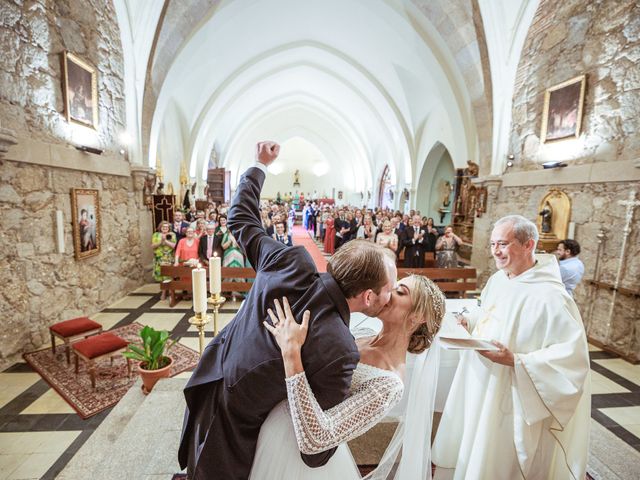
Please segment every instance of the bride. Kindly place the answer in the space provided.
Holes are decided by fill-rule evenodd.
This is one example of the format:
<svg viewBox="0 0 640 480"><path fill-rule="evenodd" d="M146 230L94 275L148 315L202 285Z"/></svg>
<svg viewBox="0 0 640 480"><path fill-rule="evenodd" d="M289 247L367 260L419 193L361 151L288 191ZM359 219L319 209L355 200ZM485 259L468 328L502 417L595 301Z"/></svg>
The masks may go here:
<svg viewBox="0 0 640 480"><path fill-rule="evenodd" d="M346 442L364 433L382 419L406 395L407 408L398 428L378 467L365 478L406 480L431 478L430 445L431 425L439 359L439 347L435 338L445 314L444 295L434 283L425 277L413 275L400 281L389 302L377 317L384 323L381 332L376 335L369 329L366 333L356 332L356 341L361 358L353 374L349 397L333 408L323 411L318 404L306 378L301 359L301 351L306 337L310 312L305 311L301 324L295 322L285 297L282 309L276 299L277 316L269 309L272 324L264 322L265 326L274 336L280 348L284 362L288 400L282 402L272 410L261 428L250 478L255 479L353 480L361 478ZM315 454L339 446L325 466L312 469L303 463L299 453ZM404 387L406 352L417 355L407 393ZM395 467L395 477L388 476Z"/></svg>

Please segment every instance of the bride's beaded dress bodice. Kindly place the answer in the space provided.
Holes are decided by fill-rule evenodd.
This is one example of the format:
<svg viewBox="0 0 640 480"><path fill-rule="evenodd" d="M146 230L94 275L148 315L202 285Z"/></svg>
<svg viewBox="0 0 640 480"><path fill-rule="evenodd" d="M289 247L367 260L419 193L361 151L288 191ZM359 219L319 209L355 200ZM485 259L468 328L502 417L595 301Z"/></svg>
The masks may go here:
<svg viewBox="0 0 640 480"><path fill-rule="evenodd" d="M305 454L315 454L336 446L360 435L372 427L390 411L401 400L404 388L400 376L390 371L360 363L353 373L349 397L331 409L323 411L317 402L304 372L295 375L286 379L288 401L296 438L300 451Z"/></svg>

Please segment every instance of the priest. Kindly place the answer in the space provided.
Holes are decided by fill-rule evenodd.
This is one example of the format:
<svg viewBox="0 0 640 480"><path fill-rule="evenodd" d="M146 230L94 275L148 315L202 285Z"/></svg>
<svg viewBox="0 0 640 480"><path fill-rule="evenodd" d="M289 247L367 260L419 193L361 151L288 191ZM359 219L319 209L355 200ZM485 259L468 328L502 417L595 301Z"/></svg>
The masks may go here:
<svg viewBox="0 0 640 480"><path fill-rule="evenodd" d="M491 235L491 251L498 270L489 280L481 295L479 316L461 321L475 337L493 339L498 351L464 351L445 406L431 455L436 468L436 478L509 480L520 479L584 479L587 461L590 415L589 355L585 333L578 309L562 284L557 260L551 255L533 255L538 238L537 226L522 216L510 215L497 221Z"/></svg>

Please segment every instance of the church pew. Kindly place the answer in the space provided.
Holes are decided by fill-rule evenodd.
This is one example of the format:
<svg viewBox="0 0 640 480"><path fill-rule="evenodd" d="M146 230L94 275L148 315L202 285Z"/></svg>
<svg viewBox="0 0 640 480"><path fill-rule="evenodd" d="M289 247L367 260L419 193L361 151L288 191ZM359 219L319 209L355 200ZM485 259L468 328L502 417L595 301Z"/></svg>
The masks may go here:
<svg viewBox="0 0 640 480"><path fill-rule="evenodd" d="M469 293L477 290L477 273L475 268L398 268L398 278L401 279L411 274L422 275L434 281L438 286L447 296L450 294L457 294L459 298L463 298Z"/></svg>
<svg viewBox="0 0 640 480"><path fill-rule="evenodd" d="M160 284L160 289L168 292L170 299L170 308L176 305L182 298L182 291L192 292L192 268L187 266L161 266L161 275L172 277L172 280L165 281ZM221 290L224 293L229 292L233 293L248 292L254 283L246 281L256 277L255 271L251 268L238 268L222 267L221 272L222 281ZM207 282L208 285L209 278L208 267L205 266ZM231 279L238 279L243 281L231 281Z"/></svg>
<svg viewBox="0 0 640 480"><path fill-rule="evenodd" d="M435 252L425 252L425 268L432 268L436 267L435 256ZM404 264L404 259L405 249L403 246L397 258L396 264L398 268L402 268Z"/></svg>

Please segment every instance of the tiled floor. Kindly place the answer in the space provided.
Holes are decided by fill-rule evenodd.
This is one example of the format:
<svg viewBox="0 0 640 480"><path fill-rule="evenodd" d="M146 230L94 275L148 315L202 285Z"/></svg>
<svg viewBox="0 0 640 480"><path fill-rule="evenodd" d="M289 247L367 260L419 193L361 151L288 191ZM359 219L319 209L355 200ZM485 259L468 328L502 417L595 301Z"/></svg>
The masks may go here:
<svg viewBox="0 0 640 480"><path fill-rule="evenodd" d="M86 420L81 420L64 400L24 363L17 363L0 374L0 479L53 479L108 414L108 410ZM632 365L591 345L590 350L592 369L592 417L620 439L640 452L640 365ZM160 301L157 284L142 286L133 293L92 317L108 329L135 321L171 330L174 338L180 338L180 342L195 350L199 349L197 332L187 321L193 315L190 302L181 302L172 309L168 305L168 300ZM221 312L219 329L223 328L233 317L240 303L227 302ZM206 334L208 342L212 335L213 325L208 325ZM188 377L191 373L185 372L179 377Z"/></svg>
<svg viewBox="0 0 640 480"><path fill-rule="evenodd" d="M0 479L54 479L107 415L110 409L83 421L68 403L25 363L18 363L0 373ZM91 318L102 324L105 330L125 325L134 321L172 331L172 336L194 350L198 350L197 330L189 325L188 320L192 315L191 302L181 302L173 308L169 308L168 300L161 301L157 284L149 284L142 287ZM220 314L220 329L230 321L240 303L226 302ZM213 336L213 325L207 327L206 342ZM177 377L189 377L191 372L183 372Z"/></svg>

